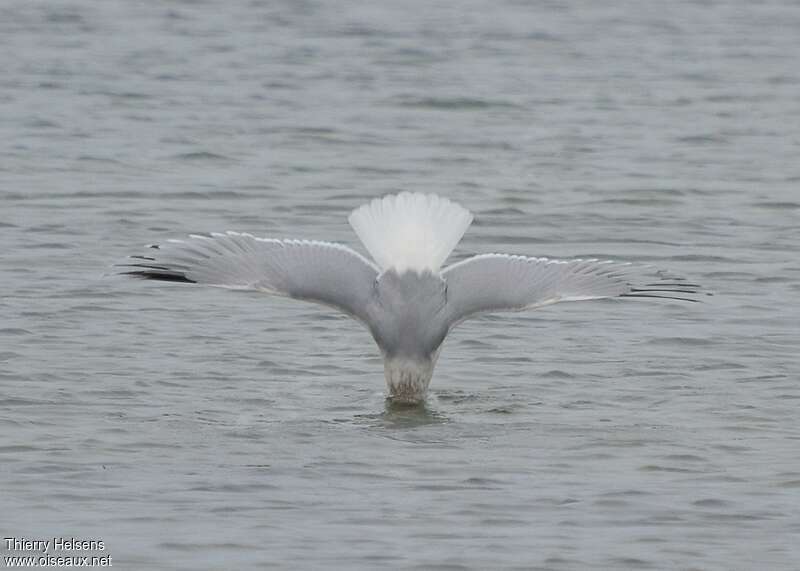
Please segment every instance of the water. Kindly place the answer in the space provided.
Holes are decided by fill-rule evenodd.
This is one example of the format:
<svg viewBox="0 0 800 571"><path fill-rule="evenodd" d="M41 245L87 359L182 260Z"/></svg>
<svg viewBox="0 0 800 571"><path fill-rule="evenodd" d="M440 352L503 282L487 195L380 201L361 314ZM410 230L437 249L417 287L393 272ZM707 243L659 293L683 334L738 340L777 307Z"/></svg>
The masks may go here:
<svg viewBox="0 0 800 571"><path fill-rule="evenodd" d="M0 531L4 536L102 538L117 567L125 569L317 568L354 569L796 569L800 560L800 480L799 373L800 129L800 4L792 1L676 2L654 6L637 2L465 3L177 2L9 1L0 6L0 269ZM377 195L400 190L435 191L464 203L477 217L454 257L492 251L551 256L592 256L652 262L696 279L717 293L709 303L599 302L558 305L531 313L490 316L463 324L445 343L426 409L396 410L385 408L381 361L368 334L358 324L322 308L264 296L102 277L108 266L144 244L195 232L229 229L357 244L345 221L348 210Z"/></svg>

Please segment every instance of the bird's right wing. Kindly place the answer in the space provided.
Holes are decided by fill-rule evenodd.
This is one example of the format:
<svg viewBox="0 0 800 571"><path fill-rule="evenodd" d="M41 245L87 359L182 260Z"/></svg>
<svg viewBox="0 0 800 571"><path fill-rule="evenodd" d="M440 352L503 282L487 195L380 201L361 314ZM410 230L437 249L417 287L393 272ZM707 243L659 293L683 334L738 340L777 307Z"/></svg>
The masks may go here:
<svg viewBox="0 0 800 571"><path fill-rule="evenodd" d="M366 319L366 309L378 271L374 265L358 253L343 245L316 241L265 239L242 233L228 232L203 236L193 235L184 240L171 240L161 245L149 247L146 254L131 257L128 263L119 265L122 269L119 273L144 279L196 283L238 290L251 290L329 305L363 321Z"/></svg>
<svg viewBox="0 0 800 571"><path fill-rule="evenodd" d="M473 315L496 311L523 311L563 301L575 301L618 297L639 298L660 298L696 301L701 292L698 285L686 282L681 278L667 275L644 266L609 261L587 260L559 260L498 254L486 254L472 257L446 268L442 273L447 285L447 320L450 327Z"/></svg>

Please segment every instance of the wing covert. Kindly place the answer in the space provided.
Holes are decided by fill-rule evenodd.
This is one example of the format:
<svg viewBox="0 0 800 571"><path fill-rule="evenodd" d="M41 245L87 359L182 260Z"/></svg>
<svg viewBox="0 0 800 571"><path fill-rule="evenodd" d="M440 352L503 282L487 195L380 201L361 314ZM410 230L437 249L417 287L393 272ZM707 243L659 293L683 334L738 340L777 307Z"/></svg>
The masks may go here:
<svg viewBox="0 0 800 571"><path fill-rule="evenodd" d="M258 238L246 233L228 232L205 236L193 235L183 240L171 240L159 246L150 246L146 254L133 256L119 273L144 279L196 283L231 289L258 291L333 306L359 319L365 320L365 307L378 272L375 266L364 257L344 245L315 241Z"/></svg>
<svg viewBox="0 0 800 571"><path fill-rule="evenodd" d="M574 301L620 297L648 297L697 301L696 297L701 294L700 286L646 267L627 263L590 259L562 260L498 254L476 255L447 268L441 273L447 284L448 299L447 316L449 323L453 325L473 315L495 311L521 311L564 301Z"/></svg>

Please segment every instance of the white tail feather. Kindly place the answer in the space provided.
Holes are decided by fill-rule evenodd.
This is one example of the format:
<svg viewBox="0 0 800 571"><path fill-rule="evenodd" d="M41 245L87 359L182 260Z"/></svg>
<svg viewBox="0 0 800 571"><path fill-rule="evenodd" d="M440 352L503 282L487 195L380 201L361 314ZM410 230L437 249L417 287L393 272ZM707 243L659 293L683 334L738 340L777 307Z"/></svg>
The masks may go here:
<svg viewBox="0 0 800 571"><path fill-rule="evenodd" d="M394 269L399 273L408 270L437 272L460 240L472 221L472 213L446 198L418 193L403 192L397 195L391 195L376 199L354 210L349 217L349 222L361 241L382 270Z"/></svg>

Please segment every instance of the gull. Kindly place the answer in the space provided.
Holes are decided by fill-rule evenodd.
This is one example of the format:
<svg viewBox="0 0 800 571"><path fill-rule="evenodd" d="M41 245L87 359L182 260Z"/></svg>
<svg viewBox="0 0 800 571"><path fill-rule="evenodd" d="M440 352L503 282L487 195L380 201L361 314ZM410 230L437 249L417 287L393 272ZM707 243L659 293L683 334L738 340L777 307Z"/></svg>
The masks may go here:
<svg viewBox="0 0 800 571"><path fill-rule="evenodd" d="M382 355L389 400L413 405L424 401L443 342L450 331L464 320L490 312L530 310L561 302L616 298L656 298L696 302L703 292L698 285L645 266L599 259L565 260L492 253L476 255L442 268L473 220L473 215L459 204L438 195L404 192L375 199L353 210L347 219L373 260L342 244L310 240L262 238L234 231L197 235L149 246L145 254L132 256L118 273L141 279L202 284L235 290L249 290L327 305L352 317L368 328Z"/></svg>

